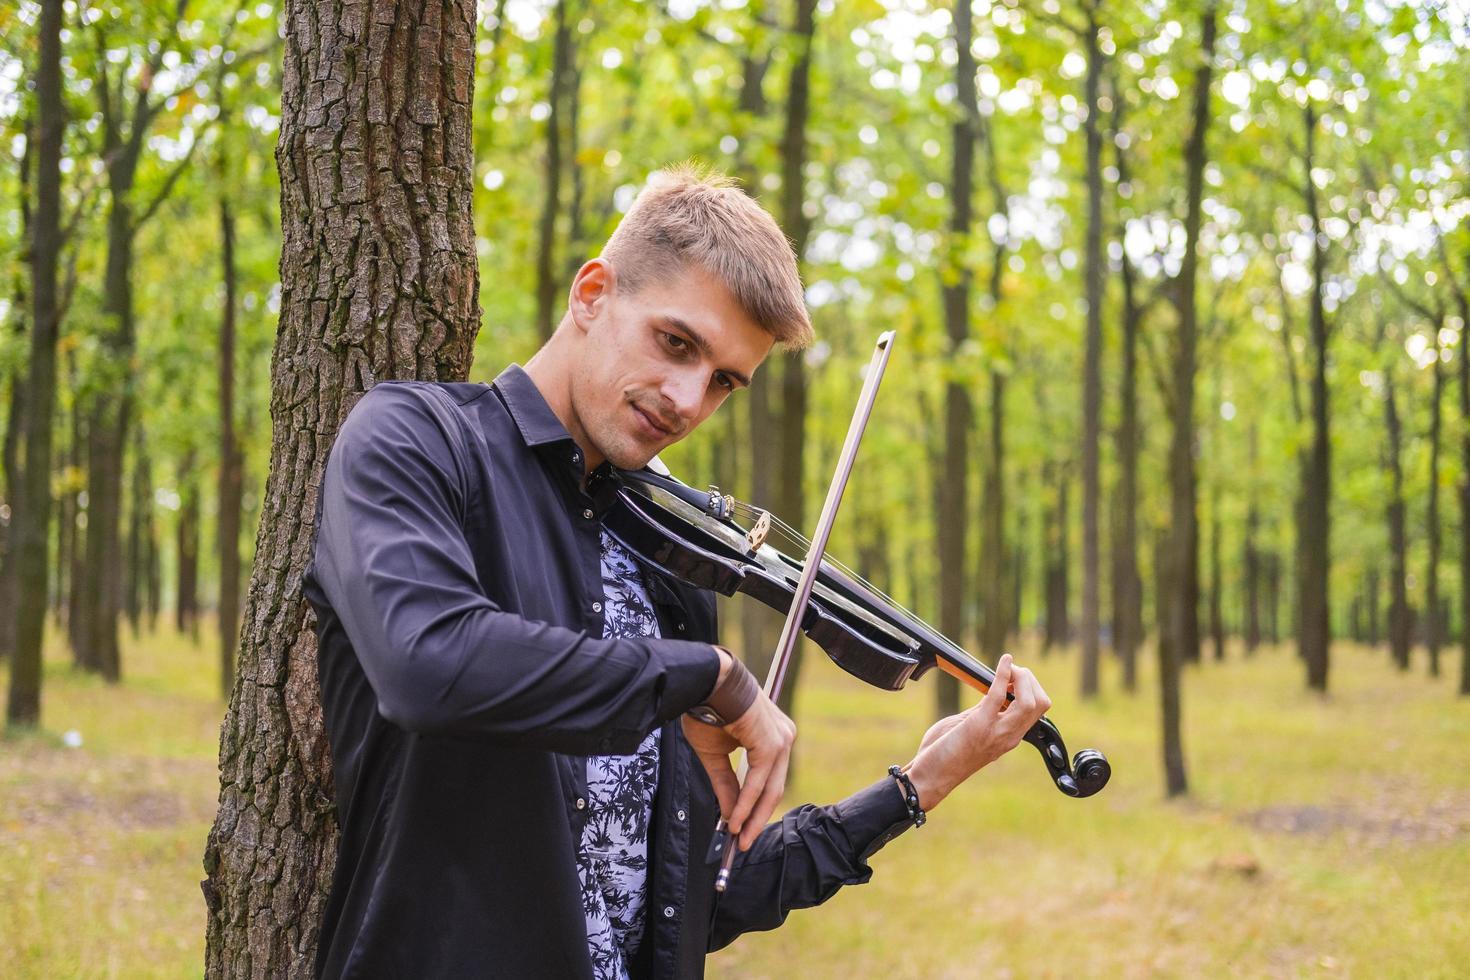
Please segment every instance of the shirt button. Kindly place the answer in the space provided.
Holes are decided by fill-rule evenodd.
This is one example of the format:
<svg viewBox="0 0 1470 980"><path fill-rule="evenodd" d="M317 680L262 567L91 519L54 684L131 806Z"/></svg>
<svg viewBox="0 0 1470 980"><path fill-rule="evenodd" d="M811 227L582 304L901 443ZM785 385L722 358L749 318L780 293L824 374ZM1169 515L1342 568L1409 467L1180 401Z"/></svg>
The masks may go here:
<svg viewBox="0 0 1470 980"><path fill-rule="evenodd" d="M672 919L675 914L675 909L671 906L665 906L663 910L663 914L666 919Z"/></svg>
<svg viewBox="0 0 1470 980"><path fill-rule="evenodd" d="M581 462L581 458L580 453L574 451L571 455L571 462L574 464L578 464Z"/></svg>
<svg viewBox="0 0 1470 980"><path fill-rule="evenodd" d="M680 808L677 812L677 819L680 821L685 821L687 816L686 811Z"/></svg>
<svg viewBox="0 0 1470 980"><path fill-rule="evenodd" d="M575 801L575 806L578 811L586 809L587 802L584 798L578 797Z"/></svg>
<svg viewBox="0 0 1470 980"><path fill-rule="evenodd" d="M587 520L592 520L595 516L593 511L589 508L582 511L582 516Z"/></svg>
<svg viewBox="0 0 1470 980"><path fill-rule="evenodd" d="M680 622L676 624L676 631L680 632L684 632L686 628L684 622Z"/></svg>
<svg viewBox="0 0 1470 980"><path fill-rule="evenodd" d="M600 602L595 602L591 605L594 612L601 612L603 608L603 604Z"/></svg>

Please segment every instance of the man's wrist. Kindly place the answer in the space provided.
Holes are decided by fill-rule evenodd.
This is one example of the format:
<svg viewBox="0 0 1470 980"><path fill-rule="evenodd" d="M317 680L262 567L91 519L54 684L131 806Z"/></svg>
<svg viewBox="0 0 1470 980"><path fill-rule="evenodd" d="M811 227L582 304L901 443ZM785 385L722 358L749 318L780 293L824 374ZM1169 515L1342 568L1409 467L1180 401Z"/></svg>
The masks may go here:
<svg viewBox="0 0 1470 980"><path fill-rule="evenodd" d="M724 727L732 723L744 715L760 694L760 688L747 668L722 647L714 646L721 661L721 669L714 687L703 703L690 711L691 716L704 723Z"/></svg>
<svg viewBox="0 0 1470 980"><path fill-rule="evenodd" d="M904 768L918 795L920 807L926 812L932 811L955 788L943 777L942 768L928 751L921 753ZM902 788L895 789L902 794Z"/></svg>
<svg viewBox="0 0 1470 980"><path fill-rule="evenodd" d="M712 690L718 689L721 683L725 681L734 662L734 657L729 651L718 645L712 645L719 659L719 671L716 682Z"/></svg>

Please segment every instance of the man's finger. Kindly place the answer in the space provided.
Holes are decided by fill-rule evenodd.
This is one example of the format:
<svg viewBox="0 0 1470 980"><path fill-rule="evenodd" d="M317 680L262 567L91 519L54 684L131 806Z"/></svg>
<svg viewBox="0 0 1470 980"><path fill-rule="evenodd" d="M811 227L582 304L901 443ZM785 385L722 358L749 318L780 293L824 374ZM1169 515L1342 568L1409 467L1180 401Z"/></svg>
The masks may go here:
<svg viewBox="0 0 1470 980"><path fill-rule="evenodd" d="M728 823L735 808L740 788L737 777L727 758L720 760L712 760L701 756L716 796L721 814Z"/></svg>
<svg viewBox="0 0 1470 980"><path fill-rule="evenodd" d="M988 713L997 714L1003 710L1006 703L1006 693L1011 681L1012 667L1012 656L1007 653L1002 655L997 665L994 678L990 687L982 699L981 704Z"/></svg>
<svg viewBox="0 0 1470 980"><path fill-rule="evenodd" d="M760 797L742 828L740 836L740 847L742 851L748 850L770 820L784 793L785 782L789 763L789 755L783 755L773 768Z"/></svg>
<svg viewBox="0 0 1470 980"><path fill-rule="evenodd" d="M744 782L739 788L738 797L735 802L728 820L732 832L738 833L745 825L768 780L772 764L767 760L761 760L758 764L747 755L750 764Z"/></svg>

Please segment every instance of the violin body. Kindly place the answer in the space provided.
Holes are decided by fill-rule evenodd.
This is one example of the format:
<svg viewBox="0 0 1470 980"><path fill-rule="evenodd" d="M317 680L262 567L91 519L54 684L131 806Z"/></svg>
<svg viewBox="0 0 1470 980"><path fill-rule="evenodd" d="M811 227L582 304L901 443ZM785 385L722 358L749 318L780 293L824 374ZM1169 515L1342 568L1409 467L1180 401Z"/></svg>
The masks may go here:
<svg viewBox="0 0 1470 980"><path fill-rule="evenodd" d="M684 582L728 596L743 594L781 612L790 608L803 564L750 535L722 510L717 493L706 494L647 470L615 473L618 501L603 519L609 534L641 560ZM820 646L837 665L866 683L895 692L935 667L940 668L978 691L988 691L995 673L923 621L824 559L800 626L803 633ZM1038 749L1057 788L1070 797L1087 797L1101 790L1112 774L1106 758L1095 750L1084 750L1070 761L1058 728L1042 717L1023 738Z"/></svg>

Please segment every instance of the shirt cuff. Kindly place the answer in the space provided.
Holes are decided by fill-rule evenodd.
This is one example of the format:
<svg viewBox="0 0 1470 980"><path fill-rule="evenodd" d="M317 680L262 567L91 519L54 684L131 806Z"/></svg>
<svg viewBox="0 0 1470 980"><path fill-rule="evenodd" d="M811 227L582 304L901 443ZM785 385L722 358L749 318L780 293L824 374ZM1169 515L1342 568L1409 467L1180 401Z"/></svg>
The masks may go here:
<svg viewBox="0 0 1470 980"><path fill-rule="evenodd" d="M835 805L842 827L859 862L864 862L889 842L914 825L902 793L895 779L887 776Z"/></svg>
<svg viewBox="0 0 1470 980"><path fill-rule="evenodd" d="M658 711L660 723L671 720L704 702L718 680L720 665L719 655L713 646L707 643L681 640L656 640L657 652L666 669L666 681Z"/></svg>

